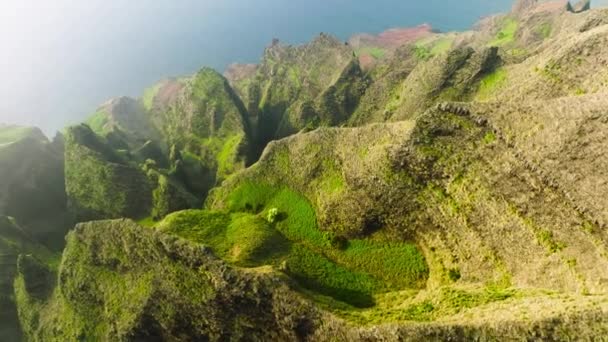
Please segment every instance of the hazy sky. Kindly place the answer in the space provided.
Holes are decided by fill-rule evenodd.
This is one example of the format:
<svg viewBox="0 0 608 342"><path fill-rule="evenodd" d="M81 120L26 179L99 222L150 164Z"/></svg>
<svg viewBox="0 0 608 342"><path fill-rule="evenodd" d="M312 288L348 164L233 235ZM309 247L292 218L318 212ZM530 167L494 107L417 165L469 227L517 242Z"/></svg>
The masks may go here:
<svg viewBox="0 0 608 342"><path fill-rule="evenodd" d="M442 30L466 29L481 16L505 10L510 7L511 0L305 0L28 0L0 0L0 74L2 78L0 85L0 122L36 125L49 132L82 120L107 98L122 95L139 96L145 87L164 77L190 74L206 64L221 71L230 62L257 62L266 44L274 37L292 43L303 43L323 30L344 39L357 32L378 32L390 27L415 25L427 22Z"/></svg>

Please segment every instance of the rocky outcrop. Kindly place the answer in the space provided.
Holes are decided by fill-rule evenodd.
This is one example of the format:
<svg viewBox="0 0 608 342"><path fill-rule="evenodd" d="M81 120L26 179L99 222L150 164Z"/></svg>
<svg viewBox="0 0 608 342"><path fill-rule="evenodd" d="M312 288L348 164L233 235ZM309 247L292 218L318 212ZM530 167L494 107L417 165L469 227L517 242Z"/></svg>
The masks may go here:
<svg viewBox="0 0 608 342"><path fill-rule="evenodd" d="M87 120L87 124L98 134L105 135L113 135L124 138L120 143L124 144L133 148L137 147L149 140L160 141L160 135L158 129L152 124L144 106L137 100L127 97L119 97L108 101L99 107L94 115Z"/></svg>
<svg viewBox="0 0 608 342"><path fill-rule="evenodd" d="M66 207L67 202L64 185L63 147L60 135L52 143L37 129L22 127L5 127L0 129L0 137L12 137L0 146L0 215L12 216L17 219L22 226L37 239L54 248L60 249L63 244L63 237L71 225L70 218L67 214Z"/></svg>
<svg viewBox="0 0 608 342"><path fill-rule="evenodd" d="M247 88L237 89L238 93L244 94L244 100L248 111L254 139L258 155L269 141L290 135L306 128L335 125L344 122L351 115L367 85L366 79L350 47L330 36L322 34L309 43L301 46L288 46L277 43L266 49L264 56L255 76L245 83Z"/></svg>
<svg viewBox="0 0 608 342"><path fill-rule="evenodd" d="M264 340L303 340L318 328L322 321L319 311L291 291L279 276L260 270L245 271L232 268L212 255L208 248L171 237L140 227L128 220L120 220L82 224L69 234L55 295L47 302L33 295L28 274L23 273L19 282L20 313L27 338L32 341L61 340L72 340L80 336L100 340L126 341L131 340L229 340L233 339ZM37 320L33 310L34 306L48 313L44 320ZM65 310L70 310L72 315L64 315Z"/></svg>
<svg viewBox="0 0 608 342"><path fill-rule="evenodd" d="M490 323L445 321L433 323L389 324L367 327L356 327L320 309L292 290L281 274L268 268L238 269L228 265L213 255L208 247L174 238L150 229L145 229L128 220L82 223L70 234L54 292L50 297L38 296L37 288L29 282L44 274L44 269L24 258L20 263L20 273L16 283L19 313L26 337L31 341L72 340L85 336L90 339L123 341L144 340L169 340L182 341L201 340L218 341L231 340L274 341L313 340L317 341L346 340L361 340L378 341L398 339L406 341L429 340L467 340L475 338L533 338L539 336L558 340L579 337L599 336L606 332L606 305L589 305L594 309L557 316L535 317L525 322L516 320L508 312L503 319ZM572 300L555 298L553 302L553 311ZM39 311L45 314L45 320L37 319Z"/></svg>
<svg viewBox="0 0 608 342"><path fill-rule="evenodd" d="M51 264L55 263L57 257L45 247L38 243L23 229L17 225L14 219L4 216L0 216L0 303L2 304L0 312L0 336L7 341L21 341L21 330L17 315L13 285L15 279L17 274L17 265L21 254L28 254L30 259L39 258L45 262ZM48 279L44 279L43 283L47 285L51 283Z"/></svg>
<svg viewBox="0 0 608 342"><path fill-rule="evenodd" d="M188 185L192 185L189 190L198 196L203 197L209 189L231 174L243 168L248 162L250 155L250 129L245 108L239 98L224 77L212 69L204 68L190 79L183 82L183 86L173 98L162 106L153 108L150 113L153 121L162 133L163 138L167 145L192 159L192 163L201 168L202 173L191 175L189 179L182 180ZM194 178L208 178L202 184L195 184L200 181ZM151 101L156 101L159 92Z"/></svg>
<svg viewBox="0 0 608 342"><path fill-rule="evenodd" d="M144 172L136 165L131 164L127 156L122 156L109 146L103 138L97 135L86 124L69 128L66 133L65 140L65 165L66 187L69 209L78 221L83 221L106 218L131 217L146 217L152 206L152 187Z"/></svg>

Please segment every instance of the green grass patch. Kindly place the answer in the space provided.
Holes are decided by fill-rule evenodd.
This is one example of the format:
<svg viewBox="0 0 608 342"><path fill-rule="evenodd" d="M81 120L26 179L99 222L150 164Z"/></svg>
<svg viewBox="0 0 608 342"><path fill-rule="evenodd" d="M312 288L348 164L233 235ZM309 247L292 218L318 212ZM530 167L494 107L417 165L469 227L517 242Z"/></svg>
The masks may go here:
<svg viewBox="0 0 608 342"><path fill-rule="evenodd" d="M386 56L387 51L384 49L377 47L364 47L362 48L357 50L356 55L359 56L363 55L367 55L371 56L376 59L380 59Z"/></svg>
<svg viewBox="0 0 608 342"><path fill-rule="evenodd" d="M543 22L536 28L536 32L544 39L546 39L550 37L552 32L552 24L549 22Z"/></svg>
<svg viewBox="0 0 608 342"><path fill-rule="evenodd" d="M428 274L428 268L424 258L415 245L406 243L390 243L365 239L355 239L339 244L334 243L341 239L330 232L323 232L318 227L314 209L306 198L287 188L281 188L249 182L244 182L227 197L228 207L231 212L247 212L265 217L270 210L277 209L279 214L273 227L294 244L294 249L288 258L289 264L295 264L299 274L296 278L302 280L303 285L311 290L342 300L352 295L353 299L349 303L359 306L366 302L373 293L405 288L418 288L423 286ZM339 287L351 281L344 281L342 277L356 277L360 283L355 291L352 287ZM303 270L309 266L314 269ZM314 271L320 268L324 271Z"/></svg>
<svg viewBox="0 0 608 342"><path fill-rule="evenodd" d="M562 242L556 241L554 237L552 232L547 230L541 230L536 233L537 240L546 248L549 253L555 253L562 250L567 246Z"/></svg>
<svg viewBox="0 0 608 342"><path fill-rule="evenodd" d="M223 179L235 172L237 167L236 162L237 157L240 144L243 139L243 135L235 135L226 139L225 140L216 158L218 166L217 173L219 179Z"/></svg>
<svg viewBox="0 0 608 342"><path fill-rule="evenodd" d="M493 97L498 88L502 87L507 81L507 71L503 68L498 68L493 72L485 76L481 79L476 97L481 101L489 99Z"/></svg>
<svg viewBox="0 0 608 342"><path fill-rule="evenodd" d="M354 272L344 267L338 266L333 262L319 254L315 253L300 245L295 245L288 260L288 274L298 281L302 285L317 292L358 307L368 307L374 304L371 294L380 284L374 279L366 274L358 272Z"/></svg>
<svg viewBox="0 0 608 342"><path fill-rule="evenodd" d="M342 305L322 297L320 301L322 307L351 322L362 325L373 325L392 322L402 322L406 321L427 322L454 315L468 309L514 298L521 294L516 290L489 286L488 287L474 288L444 287L428 292L413 293L406 291L394 292L375 296L376 306L371 308L359 309Z"/></svg>
<svg viewBox="0 0 608 342"><path fill-rule="evenodd" d="M27 137L33 133L34 129L30 127L14 126L8 126L0 125L0 144L6 144L14 142L22 139Z"/></svg>
<svg viewBox="0 0 608 342"><path fill-rule="evenodd" d="M156 97L162 86L162 85L163 84L159 83L145 90L142 98L142 102L144 106L144 108L148 111L152 109L154 104L154 100Z"/></svg>
<svg viewBox="0 0 608 342"><path fill-rule="evenodd" d="M231 214L198 210L187 210L170 215L158 225L160 229L168 233L176 235L189 240L208 245L220 257L239 266L254 267L266 264L271 264L281 255L285 255L290 245L268 222L259 216L243 213Z"/></svg>
<svg viewBox="0 0 608 342"><path fill-rule="evenodd" d="M494 46L503 46L511 43L514 41L516 32L517 32L519 25L518 21L516 19L507 17L502 22L500 31L496 34L495 38L487 45Z"/></svg>
<svg viewBox="0 0 608 342"><path fill-rule="evenodd" d="M137 220L137 223L141 226L149 228L154 227L157 223L153 218L152 216L150 216Z"/></svg>
<svg viewBox="0 0 608 342"><path fill-rule="evenodd" d="M418 60L425 61L431 58L432 56L431 50L426 46L422 46L416 45L413 51L414 55Z"/></svg>
<svg viewBox="0 0 608 342"><path fill-rule="evenodd" d="M413 48L413 53L416 58L423 61L427 60L433 57L449 51L452 46L454 38L450 37L445 38L433 39L424 39L417 41Z"/></svg>
<svg viewBox="0 0 608 342"><path fill-rule="evenodd" d="M87 119L86 122L93 131L98 134L104 134L107 130L105 126L109 123L109 114L103 110L99 110Z"/></svg>

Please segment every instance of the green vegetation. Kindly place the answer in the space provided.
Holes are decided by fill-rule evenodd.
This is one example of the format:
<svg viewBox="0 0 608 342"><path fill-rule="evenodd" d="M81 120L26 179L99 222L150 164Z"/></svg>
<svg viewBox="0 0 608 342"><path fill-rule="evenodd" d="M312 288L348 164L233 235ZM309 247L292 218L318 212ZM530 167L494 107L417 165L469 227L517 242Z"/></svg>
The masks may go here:
<svg viewBox="0 0 608 342"><path fill-rule="evenodd" d="M441 38L433 42L432 47L430 51L431 55L435 56L446 52L452 47L453 42L453 38Z"/></svg>
<svg viewBox="0 0 608 342"><path fill-rule="evenodd" d="M100 110L95 113L86 120L86 122L89 126L95 133L102 134L106 133L106 126L109 122L109 116L107 112Z"/></svg>
<svg viewBox="0 0 608 342"><path fill-rule="evenodd" d="M550 37L552 32L552 24L549 22L543 22L536 28L536 32L544 39L546 39Z"/></svg>
<svg viewBox="0 0 608 342"><path fill-rule="evenodd" d="M86 125L82 125L69 128L66 133L65 166L66 191L70 201L70 209L78 220L84 221L94 219L127 217L138 218L147 216L150 212L152 204L152 190L149 182L144 172L137 167L126 162Z"/></svg>
<svg viewBox="0 0 608 342"><path fill-rule="evenodd" d="M433 56L430 49L426 46L422 46L416 45L414 48L414 56L418 59L424 61L429 59Z"/></svg>
<svg viewBox="0 0 608 342"><path fill-rule="evenodd" d="M562 242L556 241L554 237L552 232L547 230L539 230L536 235L539 242L546 247L549 253L555 253L562 250L567 246Z"/></svg>
<svg viewBox="0 0 608 342"><path fill-rule="evenodd" d="M441 54L449 51L452 46L454 38L452 37L444 37L437 39L430 39L428 38L417 41L414 45L413 50L414 56L418 59L424 61Z"/></svg>
<svg viewBox="0 0 608 342"><path fill-rule="evenodd" d="M487 44L490 46L503 46L511 43L515 40L515 35L519 27L519 22L514 18L507 17L503 21L501 25L501 29L500 30L492 41Z"/></svg>
<svg viewBox="0 0 608 342"><path fill-rule="evenodd" d="M218 179L224 179L239 169L238 161L239 157L239 150L240 146L244 139L244 135L235 135L225 139L222 146L220 151L217 154L217 175ZM245 165L240 165L241 169Z"/></svg>
<svg viewBox="0 0 608 342"><path fill-rule="evenodd" d="M5 126L0 124L0 145L5 144L11 143L22 139L32 135L36 129L30 127L12 126Z"/></svg>
<svg viewBox="0 0 608 342"><path fill-rule="evenodd" d="M476 98L481 101L488 100L492 98L496 95L495 92L507 82L507 71L503 68L499 68L490 73L483 77L480 82L479 87Z"/></svg>
<svg viewBox="0 0 608 342"><path fill-rule="evenodd" d="M494 132L488 132L484 135L483 142L486 144L491 144L495 142L496 140L496 136Z"/></svg>
<svg viewBox="0 0 608 342"><path fill-rule="evenodd" d="M384 49L377 47L363 47L365 48L358 49L356 52L357 56L366 55L372 56L372 57L376 59L380 59L384 57L386 55L387 51Z"/></svg>
<svg viewBox="0 0 608 342"><path fill-rule="evenodd" d="M558 84L563 82L561 75L561 65L555 61L553 60L549 60L544 66L542 69L535 69L538 71L546 78L552 82Z"/></svg>
<svg viewBox="0 0 608 342"><path fill-rule="evenodd" d="M318 229L314 210L308 201L300 195L287 188L278 188L268 185L245 182L227 196L228 209L233 213L246 212L253 214L259 213L265 217L275 210L279 213L274 227L293 244L292 251L287 258L288 271L304 286L310 289L359 306L371 304L370 297L373 293L396 289L423 286L428 270L424 259L416 247L406 243L392 243L362 239L344 240L330 232L323 232ZM360 279L353 283L354 279Z"/></svg>
<svg viewBox="0 0 608 342"><path fill-rule="evenodd" d="M331 261L319 254L315 253L300 245L295 245L288 259L287 272L305 287L358 307L368 307L374 304L371 294L374 290L381 287L380 283L369 275L364 273L354 272Z"/></svg>
<svg viewBox="0 0 608 342"><path fill-rule="evenodd" d="M154 104L154 100L156 96L162 87L162 83L158 83L152 87L148 88L145 90L142 98L142 102L144 106L145 109L149 111L153 109Z"/></svg>
<svg viewBox="0 0 608 342"><path fill-rule="evenodd" d="M254 267L266 264L273 264L279 256L285 255L289 247L287 241L266 221L258 216L244 213L229 214L196 210L187 210L167 216L157 227L165 232L185 238L189 240L209 245L217 255L228 261L240 266Z"/></svg>
<svg viewBox="0 0 608 342"><path fill-rule="evenodd" d="M279 212L277 208L272 208L270 209L269 209L266 215L266 220L271 224L275 223L279 215Z"/></svg>
<svg viewBox="0 0 608 342"><path fill-rule="evenodd" d="M522 296L517 290L489 286L479 288L443 287L424 293L414 293L406 291L386 293L374 296L376 306L369 308L357 309L334 301L328 298L318 298L318 302L325 308L353 323L364 325L370 325L405 321L428 322L444 317L454 315L469 309Z"/></svg>

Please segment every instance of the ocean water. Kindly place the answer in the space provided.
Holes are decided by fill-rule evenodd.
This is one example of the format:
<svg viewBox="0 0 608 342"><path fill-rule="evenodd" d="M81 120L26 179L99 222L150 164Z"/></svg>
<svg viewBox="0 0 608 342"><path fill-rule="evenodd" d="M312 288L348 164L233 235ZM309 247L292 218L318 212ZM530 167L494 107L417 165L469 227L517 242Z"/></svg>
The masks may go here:
<svg viewBox="0 0 608 342"><path fill-rule="evenodd" d="M378 33L391 27L404 27L427 23L442 31L467 29L483 16L509 10L512 0L379 0L369 1L347 0L187 0L146 1L142 0L38 1L2 0L9 2L0 6L0 43L3 47L3 55L0 60L0 72L4 82L0 82L0 122L35 125L52 134L66 125L82 121L106 99L120 95L139 96L144 88L165 77L191 74L203 66L211 66L221 71L232 62L257 62L267 44L275 37L286 43L299 44L309 40L320 32L330 33L344 40L354 34L363 32Z"/></svg>

